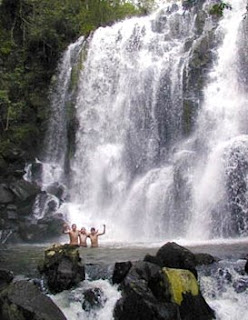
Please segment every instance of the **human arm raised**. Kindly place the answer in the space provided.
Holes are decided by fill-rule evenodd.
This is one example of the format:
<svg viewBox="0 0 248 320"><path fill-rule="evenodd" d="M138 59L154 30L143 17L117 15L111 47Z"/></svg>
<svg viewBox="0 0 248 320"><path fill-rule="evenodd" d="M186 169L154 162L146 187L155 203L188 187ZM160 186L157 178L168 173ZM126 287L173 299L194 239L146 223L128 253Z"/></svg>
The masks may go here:
<svg viewBox="0 0 248 320"><path fill-rule="evenodd" d="M98 236L103 235L105 234L106 230L106 226L107 225L103 224L103 232L102 233L98 233Z"/></svg>
<svg viewBox="0 0 248 320"><path fill-rule="evenodd" d="M68 224L65 223L63 226L63 232L64 234L68 234L71 230Z"/></svg>

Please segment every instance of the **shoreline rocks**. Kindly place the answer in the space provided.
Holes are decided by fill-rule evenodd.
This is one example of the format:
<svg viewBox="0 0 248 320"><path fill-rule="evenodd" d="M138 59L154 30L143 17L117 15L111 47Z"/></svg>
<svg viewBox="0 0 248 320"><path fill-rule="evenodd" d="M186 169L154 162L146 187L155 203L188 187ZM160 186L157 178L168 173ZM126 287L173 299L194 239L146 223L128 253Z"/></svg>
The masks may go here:
<svg viewBox="0 0 248 320"><path fill-rule="evenodd" d="M141 319L152 320L208 320L215 319L214 311L208 305L202 295L197 280L197 274L196 267L197 263L202 262L213 263L216 259L209 255L199 256L197 257L189 250L174 243L168 242L158 250L156 256L147 255L143 261L122 263L116 263L113 275L113 283L120 283L119 288L123 296L117 302L114 311L114 320L137 320Z"/></svg>
<svg viewBox="0 0 248 320"><path fill-rule="evenodd" d="M30 319L35 320L67 320L62 312L53 302L49 297L42 293L37 285L31 281L27 280L19 280L15 279L13 273L5 269L0 269L0 320L11 320L15 319L22 320L26 320Z"/></svg>

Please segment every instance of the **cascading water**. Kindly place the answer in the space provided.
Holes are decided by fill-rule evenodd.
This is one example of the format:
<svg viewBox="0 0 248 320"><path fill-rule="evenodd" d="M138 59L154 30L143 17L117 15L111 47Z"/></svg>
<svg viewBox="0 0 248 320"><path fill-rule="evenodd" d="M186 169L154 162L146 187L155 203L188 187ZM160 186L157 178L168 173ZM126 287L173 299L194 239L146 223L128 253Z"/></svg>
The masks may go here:
<svg viewBox="0 0 248 320"><path fill-rule="evenodd" d="M233 237L241 235L247 236L247 195L246 191L247 185L247 170L248 142L247 127L243 125L245 119L247 119L248 105L247 94L244 93L243 83L239 81L238 52L243 45L240 36L241 26L246 23L242 14L245 6L245 1L237 1L232 4L232 10L225 11L225 18L221 22L217 31L223 33L223 43L218 50L218 57L214 67L209 75L209 82L204 91L204 102L198 120L197 129L193 137L201 147L197 151L198 159L194 170L193 195L193 218L189 229L188 236L197 239L209 239L215 237Z"/></svg>
<svg viewBox="0 0 248 320"><path fill-rule="evenodd" d="M71 164L70 201L61 210L68 213L72 222L88 227L105 223L108 227L107 237L122 241L151 241L180 238L200 240L225 237L247 236L247 199L246 191L248 162L247 132L244 120L247 116L247 97L243 88L244 74L239 73L238 62L244 44L239 40L242 35L242 24L244 24L245 1L237 0L232 5L232 10L224 9L224 17L219 21L208 13L213 2L198 5L190 10L183 10L180 4L162 5L158 11L150 16L130 19L105 28L98 28L89 40L89 46L80 77L76 107L79 126L76 138L76 152ZM65 158L59 153L63 163Z"/></svg>
<svg viewBox="0 0 248 320"><path fill-rule="evenodd" d="M195 44L200 37L214 28L211 19L207 16L204 30L195 35L195 14L189 11L184 11L175 4L170 7L164 7L152 16L128 20L107 28L99 28L94 34L90 42L87 59L84 65L79 86L79 94L77 102L77 114L80 125L77 136L77 148L73 165L73 183L71 193L71 199L74 204L69 209L73 221L85 224L107 222L114 239L139 240L180 236L186 232L187 211L177 205L177 190L175 190L175 169L173 163L173 151L183 137L184 97L183 89L186 85L186 77L189 58L191 51L188 43ZM185 157L185 152L180 156Z"/></svg>
<svg viewBox="0 0 248 320"><path fill-rule="evenodd" d="M84 44L84 37L80 37L77 41L69 46L62 57L58 67L58 73L54 85L51 90L51 114L48 126L48 130L46 135L44 152L45 151L43 167L43 175L42 179L43 185L49 185L55 181L64 182L67 152L68 148L68 130L67 128L68 124L69 110L70 106L68 105L72 99L73 91L70 87L72 79L72 74L73 66L77 63Z"/></svg>

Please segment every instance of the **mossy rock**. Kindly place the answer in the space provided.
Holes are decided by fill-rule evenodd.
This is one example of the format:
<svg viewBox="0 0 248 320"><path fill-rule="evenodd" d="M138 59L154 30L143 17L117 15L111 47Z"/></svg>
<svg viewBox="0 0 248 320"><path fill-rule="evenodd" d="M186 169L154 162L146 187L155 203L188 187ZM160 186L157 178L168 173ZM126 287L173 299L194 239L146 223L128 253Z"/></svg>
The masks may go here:
<svg viewBox="0 0 248 320"><path fill-rule="evenodd" d="M180 269L167 268L163 268L164 273L168 279L170 286L170 291L172 299L172 302L176 302L180 306L183 300L183 294L188 293L189 293L194 296L198 295L199 293L199 289L197 281L193 273L188 270Z"/></svg>
<svg viewBox="0 0 248 320"><path fill-rule="evenodd" d="M179 306L180 318L183 320L210 320L215 319L215 315L213 310L209 306L206 302L202 295L197 281L193 273L188 270L180 269L167 268L163 268L162 270L165 277L168 282L169 286L169 290L171 295L171 302Z"/></svg>
<svg viewBox="0 0 248 320"><path fill-rule="evenodd" d="M45 257L44 264L48 267L60 260L62 257L66 257L73 261L77 263L79 260L80 262L80 257L79 253L78 246L71 245L67 244L63 245L58 244L54 244L52 247L45 250Z"/></svg>
<svg viewBox="0 0 248 320"><path fill-rule="evenodd" d="M85 268L81 260L79 253L78 246L67 245L54 245L50 248L45 251L44 261L38 265L39 272L45 275L46 280L49 290L53 293L57 293L66 290L70 289L75 286L81 281L85 280Z"/></svg>

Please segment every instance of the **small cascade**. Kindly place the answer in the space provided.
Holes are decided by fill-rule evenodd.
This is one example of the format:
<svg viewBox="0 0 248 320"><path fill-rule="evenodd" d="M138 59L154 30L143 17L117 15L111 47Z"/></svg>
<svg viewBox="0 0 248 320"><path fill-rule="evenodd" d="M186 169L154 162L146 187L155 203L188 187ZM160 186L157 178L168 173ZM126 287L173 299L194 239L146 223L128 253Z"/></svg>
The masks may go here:
<svg viewBox="0 0 248 320"><path fill-rule="evenodd" d="M61 309L67 318L73 320L98 320L108 320L113 319L113 310L116 302L120 297L121 295L116 286L111 285L108 280L96 280L92 282L85 280L81 286L70 292L66 291L51 297L54 301ZM101 294L97 300L97 301L91 298L96 303L88 308L84 298L84 293L90 289L98 289Z"/></svg>
<svg viewBox="0 0 248 320"><path fill-rule="evenodd" d="M235 261L229 261L223 260L213 266L208 266L202 267L199 273L200 285L202 293L207 302L215 311L217 320L246 320L248 317L247 305L248 275L244 273L244 267L246 260L241 260Z"/></svg>
<svg viewBox="0 0 248 320"><path fill-rule="evenodd" d="M36 197L33 207L33 215L35 219L39 220L52 213L55 213L58 209L60 205L60 202L58 198L51 194L47 194L43 192L44 193L39 193Z"/></svg>
<svg viewBox="0 0 248 320"><path fill-rule="evenodd" d="M77 41L69 46L62 57L58 66L58 70L54 85L51 89L51 116L48 125L48 129L45 141L44 152L43 178L42 179L45 186L55 181L63 182L66 169L66 163L68 155L68 123L72 107L70 105L74 97L75 91L72 84L75 71L73 68L78 62L83 47L84 37L80 37Z"/></svg>

